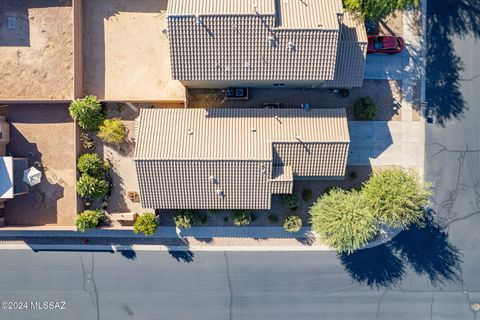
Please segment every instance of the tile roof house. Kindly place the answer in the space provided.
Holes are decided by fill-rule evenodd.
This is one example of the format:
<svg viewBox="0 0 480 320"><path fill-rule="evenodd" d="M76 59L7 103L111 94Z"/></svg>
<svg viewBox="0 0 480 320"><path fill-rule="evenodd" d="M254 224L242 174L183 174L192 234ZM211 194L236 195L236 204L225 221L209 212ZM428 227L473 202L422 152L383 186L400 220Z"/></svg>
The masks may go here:
<svg viewBox="0 0 480 320"><path fill-rule="evenodd" d="M345 110L341 109L259 109L142 109L137 120L135 153L134 158L139 183L141 204L144 208L167 209L270 209L271 194L285 194L292 193L294 179L343 179L345 174L349 143L349 135Z"/></svg>
<svg viewBox="0 0 480 320"><path fill-rule="evenodd" d="M342 0L204 0L200 1L184 0L169 0L168 5L168 32L173 79L179 80L187 87L217 88L229 86L258 86L325 87L346 88L362 86L366 54L367 38L363 23L356 20L343 10Z"/></svg>

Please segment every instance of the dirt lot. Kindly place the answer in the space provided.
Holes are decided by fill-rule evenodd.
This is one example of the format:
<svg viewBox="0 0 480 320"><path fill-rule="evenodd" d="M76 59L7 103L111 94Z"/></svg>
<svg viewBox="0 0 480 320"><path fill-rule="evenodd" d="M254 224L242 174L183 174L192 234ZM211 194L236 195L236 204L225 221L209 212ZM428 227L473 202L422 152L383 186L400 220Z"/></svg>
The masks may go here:
<svg viewBox="0 0 480 320"><path fill-rule="evenodd" d="M6 0L0 0L0 77L2 81L0 88L0 99L71 99L73 94L73 75L72 66L73 62L72 29L73 16L70 0L18 0L14 1ZM10 28L6 21L11 21Z"/></svg>
<svg viewBox="0 0 480 320"><path fill-rule="evenodd" d="M7 151L15 157L28 157L32 163L36 161L41 162L43 177L41 183L31 188L28 194L18 196L6 202L6 222L10 225L34 226L50 225L73 226L76 217L75 206L76 201L74 156L74 127L65 105L12 105L1 110L10 124L10 142L7 146Z"/></svg>
<svg viewBox="0 0 480 320"><path fill-rule="evenodd" d="M390 80L365 80L362 88L357 88L351 89L348 97L344 98L338 96L327 89L249 89L250 98L247 100L232 100L224 101L224 93L219 89L188 89L187 102L189 108L233 107L261 108L266 103L281 103L281 107L288 108L300 108L302 103L309 103L312 108L335 108L344 107L347 111L347 116L349 120L355 120L353 113L353 104L359 97L366 96L371 96L379 107L376 120L392 120L397 121L401 120L400 112L395 112L393 102L394 98L401 102L401 81Z"/></svg>
<svg viewBox="0 0 480 320"><path fill-rule="evenodd" d="M166 14L167 0L84 0L84 84L86 93L95 95L103 100L124 101L149 100L153 101L164 100L185 100L185 89L180 82L171 80Z"/></svg>

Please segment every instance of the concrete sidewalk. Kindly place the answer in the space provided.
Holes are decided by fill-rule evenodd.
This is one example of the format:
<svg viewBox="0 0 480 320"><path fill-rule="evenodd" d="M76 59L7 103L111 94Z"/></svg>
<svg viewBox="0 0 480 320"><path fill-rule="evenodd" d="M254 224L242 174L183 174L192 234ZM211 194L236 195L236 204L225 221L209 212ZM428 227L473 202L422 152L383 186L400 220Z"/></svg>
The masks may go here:
<svg viewBox="0 0 480 320"><path fill-rule="evenodd" d="M299 232L293 233L286 232L282 227L193 227L189 229L179 229L175 227L165 227L159 226L155 234L147 237L141 234L136 234L130 230L117 230L95 229L82 232L67 230L50 230L46 231L42 230L0 230L0 238L5 237L70 237L93 238L97 237L108 238L137 238L141 239L164 238L175 239L187 237L203 239L214 238L240 238L263 239L295 239L314 238L315 236L310 227L303 227Z"/></svg>

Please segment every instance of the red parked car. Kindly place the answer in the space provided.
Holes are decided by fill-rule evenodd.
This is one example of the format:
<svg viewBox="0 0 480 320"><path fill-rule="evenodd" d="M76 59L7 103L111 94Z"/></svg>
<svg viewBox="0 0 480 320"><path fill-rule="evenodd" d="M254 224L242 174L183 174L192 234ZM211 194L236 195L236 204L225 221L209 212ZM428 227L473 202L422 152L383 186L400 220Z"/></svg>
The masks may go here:
<svg viewBox="0 0 480 320"><path fill-rule="evenodd" d="M390 36L383 36L373 35L368 37L368 41L367 54L377 53L394 54L401 52L404 47L404 40L402 37Z"/></svg>

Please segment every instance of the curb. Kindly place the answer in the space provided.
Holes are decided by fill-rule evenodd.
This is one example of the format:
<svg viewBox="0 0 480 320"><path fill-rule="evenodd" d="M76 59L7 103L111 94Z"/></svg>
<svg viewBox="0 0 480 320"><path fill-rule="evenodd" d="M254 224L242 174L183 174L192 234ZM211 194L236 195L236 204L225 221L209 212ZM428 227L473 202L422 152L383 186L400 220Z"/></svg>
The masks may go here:
<svg viewBox="0 0 480 320"><path fill-rule="evenodd" d="M336 251L326 246L307 246L303 245L295 246L176 246L154 245L69 245L53 245L33 244L29 245L25 244L0 244L0 250L21 250L38 252L36 251L73 251L96 252L110 252L112 253L126 251L147 251L170 252L219 252L230 251L269 252L279 252L306 251L311 252Z"/></svg>

